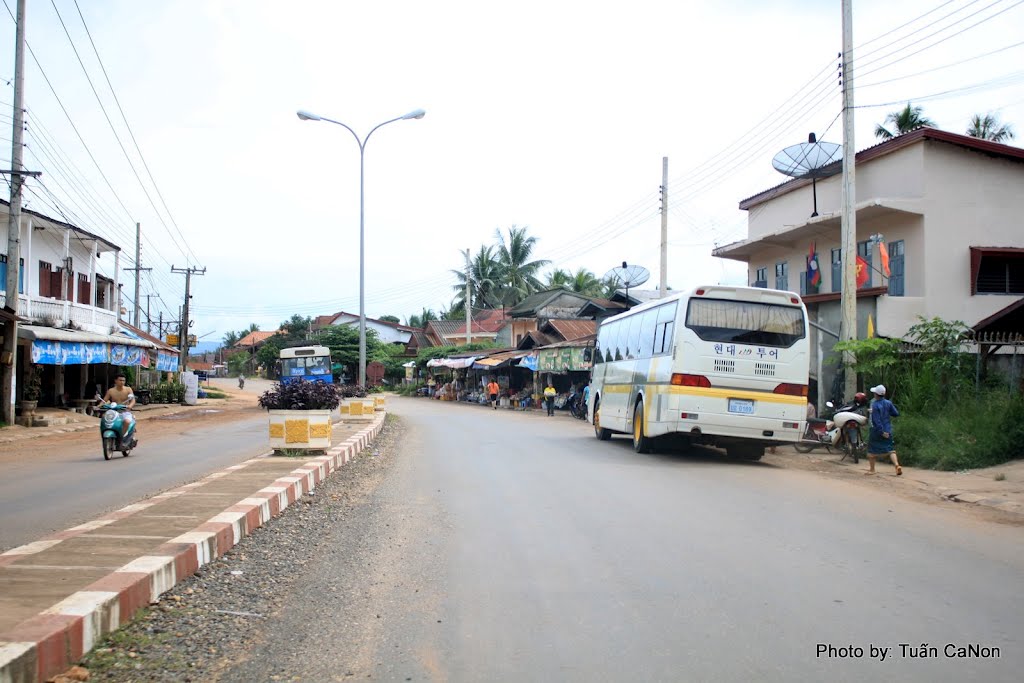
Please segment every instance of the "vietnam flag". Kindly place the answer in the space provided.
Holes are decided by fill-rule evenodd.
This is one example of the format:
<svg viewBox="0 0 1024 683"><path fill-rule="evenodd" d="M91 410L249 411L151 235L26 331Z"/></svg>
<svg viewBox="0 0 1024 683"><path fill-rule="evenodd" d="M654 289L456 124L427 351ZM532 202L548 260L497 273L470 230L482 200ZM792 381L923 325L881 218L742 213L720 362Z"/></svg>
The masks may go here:
<svg viewBox="0 0 1024 683"><path fill-rule="evenodd" d="M858 289L863 287L868 281L870 276L868 263L859 255L856 258L856 286Z"/></svg>
<svg viewBox="0 0 1024 683"><path fill-rule="evenodd" d="M891 273L890 268L889 256L886 244L884 242L880 241L878 245L879 249L879 255L883 273L886 277L890 277Z"/></svg>

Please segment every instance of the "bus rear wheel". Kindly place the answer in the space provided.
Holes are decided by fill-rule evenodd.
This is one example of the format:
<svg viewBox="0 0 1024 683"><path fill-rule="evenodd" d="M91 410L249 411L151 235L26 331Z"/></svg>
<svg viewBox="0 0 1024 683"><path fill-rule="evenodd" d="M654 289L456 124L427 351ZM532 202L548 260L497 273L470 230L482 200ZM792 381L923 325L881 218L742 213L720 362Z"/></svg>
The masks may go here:
<svg viewBox="0 0 1024 683"><path fill-rule="evenodd" d="M633 420L633 444L634 450L638 453L650 453L652 449L652 440L644 434L643 405L643 401L639 400L635 406Z"/></svg>
<svg viewBox="0 0 1024 683"><path fill-rule="evenodd" d="M601 427L600 418L600 400L595 405L593 422L595 434L599 440L606 441L611 438L611 431Z"/></svg>

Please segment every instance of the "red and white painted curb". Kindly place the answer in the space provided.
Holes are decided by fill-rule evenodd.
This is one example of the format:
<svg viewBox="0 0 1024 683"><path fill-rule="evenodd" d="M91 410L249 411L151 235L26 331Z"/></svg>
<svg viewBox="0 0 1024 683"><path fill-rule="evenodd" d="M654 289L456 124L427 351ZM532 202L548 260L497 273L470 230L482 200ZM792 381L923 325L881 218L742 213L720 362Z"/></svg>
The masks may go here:
<svg viewBox="0 0 1024 683"><path fill-rule="evenodd" d="M0 683L35 683L62 672L79 660L105 635L131 620L137 610L158 601L161 595L205 565L221 557L244 538L295 502L364 449L381 432L386 414L380 411L368 425L327 451L327 455L315 457L285 476L235 504L194 529L163 544L153 554L137 558L0 636ZM158 495L142 503L133 504L95 520L0 554L0 567L9 564L20 556L34 554L53 547L62 541L112 523L167 498L177 496L250 465L254 459L209 475L204 479Z"/></svg>

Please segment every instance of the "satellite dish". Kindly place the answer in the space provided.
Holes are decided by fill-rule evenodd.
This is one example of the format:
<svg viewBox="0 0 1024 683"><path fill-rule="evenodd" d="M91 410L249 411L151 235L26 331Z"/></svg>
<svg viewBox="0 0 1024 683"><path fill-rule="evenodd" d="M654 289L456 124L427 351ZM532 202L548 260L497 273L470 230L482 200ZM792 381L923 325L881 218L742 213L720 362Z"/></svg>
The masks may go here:
<svg viewBox="0 0 1024 683"><path fill-rule="evenodd" d="M649 270L643 266L635 265L629 265L624 261L620 267L613 268L606 273L603 279L609 281L618 286L625 288L628 307L628 291L630 287L635 287L647 282L650 276Z"/></svg>
<svg viewBox="0 0 1024 683"><path fill-rule="evenodd" d="M836 143L822 142L817 141L814 133L809 133L808 142L787 147L774 156L772 163L774 168L785 175L796 178L811 178L814 198L814 209L811 217L817 216L816 197L816 179L835 175L838 171L831 165L842 158L842 147Z"/></svg>

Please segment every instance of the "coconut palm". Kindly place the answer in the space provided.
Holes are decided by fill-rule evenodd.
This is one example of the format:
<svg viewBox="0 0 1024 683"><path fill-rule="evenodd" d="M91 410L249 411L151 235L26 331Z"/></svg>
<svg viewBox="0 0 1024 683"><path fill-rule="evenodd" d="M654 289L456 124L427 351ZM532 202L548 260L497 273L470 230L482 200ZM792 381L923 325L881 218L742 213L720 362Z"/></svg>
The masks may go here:
<svg viewBox="0 0 1024 683"><path fill-rule="evenodd" d="M428 322L435 321L439 319L436 313L432 309L424 308L420 314L414 314L407 319L407 325L416 328L424 328Z"/></svg>
<svg viewBox="0 0 1024 683"><path fill-rule="evenodd" d="M1015 134L1012 128L1009 124L1002 124L994 113L988 113L983 116L977 114L972 117L970 125L966 132L967 135L978 138L988 140L999 143L1003 143L1013 139Z"/></svg>
<svg viewBox="0 0 1024 683"><path fill-rule="evenodd" d="M538 278L538 271L550 262L545 259L530 260L538 238L531 236L527 236L527 227L519 228L512 226L508 229L508 241L500 229L496 230L497 244L497 259L501 268L501 285L502 303L506 305L515 305L530 294L543 288L543 284Z"/></svg>
<svg viewBox="0 0 1024 683"><path fill-rule="evenodd" d="M909 101L903 110L891 112L885 117L885 123L894 125L892 131L880 124L875 127L875 137L884 141L923 126L935 127L936 123L923 115L923 108L919 106L913 107Z"/></svg>
<svg viewBox="0 0 1024 683"><path fill-rule="evenodd" d="M571 288L572 278L572 274L566 270L560 269L555 269L547 275L547 280L546 287L549 289L553 289L561 287L566 288Z"/></svg>
<svg viewBox="0 0 1024 683"><path fill-rule="evenodd" d="M231 348L241 339L239 333L232 331L230 331L223 335L222 342L223 347L227 348Z"/></svg>
<svg viewBox="0 0 1024 683"><path fill-rule="evenodd" d="M603 295L604 291L604 287L601 281L595 274L584 267L580 267L572 276L569 286L572 291L586 296L594 296L599 297Z"/></svg>
<svg viewBox="0 0 1024 683"><path fill-rule="evenodd" d="M471 305L476 308L494 308L496 300L500 299L496 294L501 282L501 264L495 259L493 246L482 246L470 262L469 267L470 291ZM450 271L458 278L459 283L452 286L456 296L452 303L452 309L464 311L466 294L466 279L467 275L465 270L454 270Z"/></svg>

